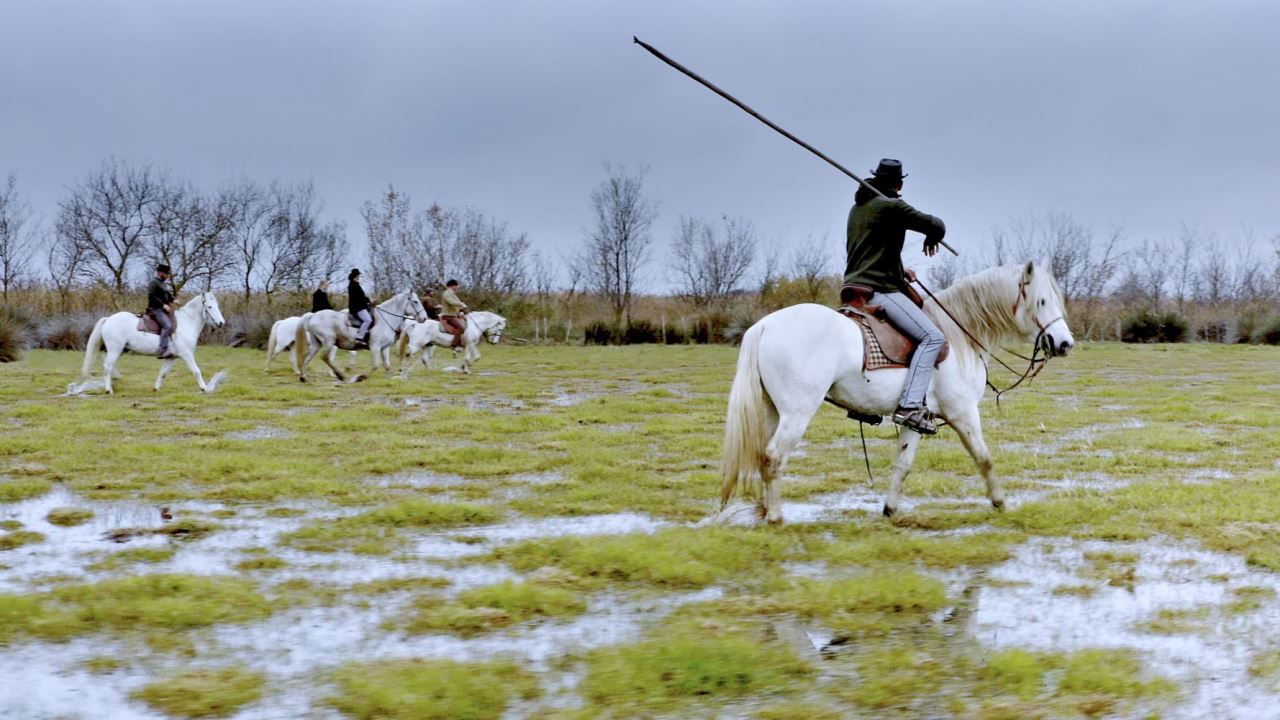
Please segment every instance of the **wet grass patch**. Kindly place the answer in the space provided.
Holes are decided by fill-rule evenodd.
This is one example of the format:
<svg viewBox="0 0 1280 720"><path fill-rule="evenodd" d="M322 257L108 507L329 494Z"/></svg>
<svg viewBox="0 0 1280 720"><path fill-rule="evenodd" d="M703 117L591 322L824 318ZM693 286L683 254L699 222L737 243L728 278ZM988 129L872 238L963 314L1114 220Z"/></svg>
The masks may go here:
<svg viewBox="0 0 1280 720"><path fill-rule="evenodd" d="M46 521L54 525L64 527L70 527L80 525L92 519L94 515L92 511L82 508L65 507L52 509L46 516Z"/></svg>
<svg viewBox="0 0 1280 720"><path fill-rule="evenodd" d="M271 605L249 584L233 578L168 574L156 574L101 581L96 583L60 586L40 595L0 595L0 640L25 635L53 640L63 640L73 636L103 630L122 632L153 629L178 631L224 623L242 622L264 618L271 614Z"/></svg>
<svg viewBox="0 0 1280 720"><path fill-rule="evenodd" d="M23 530L14 530L6 533L0 534L0 551L12 550L21 547L32 544L40 543L45 540L45 536L38 532Z"/></svg>
<svg viewBox="0 0 1280 720"><path fill-rule="evenodd" d="M387 554L407 544L410 539L401 531L442 529L490 523L498 519L498 513L491 507L471 504L435 502L414 498L382 506L358 515L331 520L320 521L283 535L280 541L289 546L310 552L331 552L348 551L360 554Z"/></svg>
<svg viewBox="0 0 1280 720"><path fill-rule="evenodd" d="M512 662L466 663L447 661L397 660L371 663L352 663L341 668L332 675L338 691L325 701L355 720L375 720L387 718L413 718L417 720L497 720L514 698L529 699L539 696L540 691L534 676Z"/></svg>
<svg viewBox="0 0 1280 720"><path fill-rule="evenodd" d="M693 620L669 625L639 643L605 648L590 653L587 658L587 675L581 685L582 694L594 707L608 709L619 716L630 716L629 707L642 716L654 712L676 712L691 705L719 703L746 696L787 693L811 685L815 670L787 647L761 639L758 632L748 628Z"/></svg>
<svg viewBox="0 0 1280 720"><path fill-rule="evenodd" d="M130 693L130 697L170 716L185 718L208 718L227 717L234 714L242 707L261 699L266 683L264 674L240 666L213 669L203 668L184 671L147 684Z"/></svg>
<svg viewBox="0 0 1280 720"><path fill-rule="evenodd" d="M475 635L538 619L571 617L585 612L587 607L579 592L535 582L508 582L466 590L451 601L430 595L417 598L412 605L412 614L402 626L410 633L450 632L465 636Z"/></svg>

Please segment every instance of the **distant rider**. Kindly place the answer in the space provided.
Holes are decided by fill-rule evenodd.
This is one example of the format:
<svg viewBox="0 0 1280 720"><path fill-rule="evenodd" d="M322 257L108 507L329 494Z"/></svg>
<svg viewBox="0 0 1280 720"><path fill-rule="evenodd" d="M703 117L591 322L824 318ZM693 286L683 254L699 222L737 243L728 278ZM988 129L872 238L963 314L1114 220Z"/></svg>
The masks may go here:
<svg viewBox="0 0 1280 720"><path fill-rule="evenodd" d="M313 294L311 308L311 312L318 312L322 310L331 310L332 308L327 292L330 282L327 278L320 281L318 287Z"/></svg>
<svg viewBox="0 0 1280 720"><path fill-rule="evenodd" d="M357 268L350 271L348 278L349 282L348 287L349 309L351 317L359 319L361 323L358 329L356 338L358 342L367 343L367 334L372 323L372 316L370 311L371 305L360 284L360 270Z"/></svg>
<svg viewBox="0 0 1280 720"><path fill-rule="evenodd" d="M884 194L883 198L863 186L858 188L848 219L847 232L847 266L843 283L869 286L874 292L869 302L883 307L889 321L918 344L911 358L903 391L892 418L894 422L923 434L935 434L937 430L925 401L937 357L944 344L944 335L909 295L908 281L914 280L914 272L904 269L901 256L907 230L925 234L923 249L926 256L933 256L945 234L945 225L940 219L917 210L900 198L905 173L899 160L883 158L868 183Z"/></svg>
<svg viewBox="0 0 1280 720"><path fill-rule="evenodd" d="M439 320L441 315L441 306L435 296L434 289L426 288L421 299L429 320Z"/></svg>
<svg viewBox="0 0 1280 720"><path fill-rule="evenodd" d="M441 298L442 307L440 320L445 329L454 335L451 347L455 350L462 346L462 338L466 325L463 316L468 310L467 305L460 299L456 293L459 283L456 279L449 279Z"/></svg>
<svg viewBox="0 0 1280 720"><path fill-rule="evenodd" d="M149 285L147 314L160 326L159 343L157 357L165 359L174 357L169 345L174 326L170 316L174 295L169 282L170 276L170 265L161 262L156 268L156 273Z"/></svg>

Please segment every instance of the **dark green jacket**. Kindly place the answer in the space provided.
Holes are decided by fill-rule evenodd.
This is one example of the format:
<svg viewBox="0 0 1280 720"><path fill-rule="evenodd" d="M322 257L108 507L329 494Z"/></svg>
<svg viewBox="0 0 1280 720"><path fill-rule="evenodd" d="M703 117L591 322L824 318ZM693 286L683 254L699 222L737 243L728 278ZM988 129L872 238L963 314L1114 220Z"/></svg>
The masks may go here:
<svg viewBox="0 0 1280 720"><path fill-rule="evenodd" d="M945 236L945 225L939 218L916 210L902 199L894 197L882 198L860 187L849 214L847 229L847 263L843 283L867 285L878 292L901 292L906 285L901 257L907 229L924 234L926 243L939 241Z"/></svg>

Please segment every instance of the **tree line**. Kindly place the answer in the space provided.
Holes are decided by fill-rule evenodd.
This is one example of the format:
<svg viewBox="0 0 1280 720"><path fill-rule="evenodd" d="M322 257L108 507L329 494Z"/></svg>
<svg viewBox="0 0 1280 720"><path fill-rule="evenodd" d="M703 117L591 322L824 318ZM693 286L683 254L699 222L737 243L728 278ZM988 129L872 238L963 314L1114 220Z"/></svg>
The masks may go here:
<svg viewBox="0 0 1280 720"><path fill-rule="evenodd" d="M648 170L605 165L605 177L587 194L587 223L579 242L553 257L533 249L527 235L477 208L418 205L392 185L359 208L368 244L362 263L376 293L437 287L452 277L461 280L474 304L513 310L514 305L535 305L544 325L557 313L568 338L572 322L599 321L622 331L637 322L637 307L655 296L666 296L690 315L719 316L719 325L750 323L762 313L793 302L832 302L840 281L843 240L811 236L796 243L765 237L748 218L683 216L674 221L664 257L657 247L659 203L646 190ZM122 294L133 282L144 282L157 262L170 264L176 287L233 288L246 300L255 295L301 294L323 278L339 277L354 260L344 223L324 217L324 205L311 182L262 182L241 178L205 190L154 167L109 159L77 181L60 200L52 223L36 223L11 174L0 188L0 289L7 301L11 289L33 284L54 288L64 300L79 287L94 286ZM1018 217L993 230L988 242L961 258L947 257L932 265L925 277L936 290L986 266L1036 259L1047 263L1062 287L1078 337L1120 340L1127 324L1176 316L1192 335L1217 342L1252 335L1273 317L1280 302L1280 235L1262 243L1247 230L1227 237L1186 224L1175 239L1131 241L1119 227L1099 233L1064 212Z"/></svg>

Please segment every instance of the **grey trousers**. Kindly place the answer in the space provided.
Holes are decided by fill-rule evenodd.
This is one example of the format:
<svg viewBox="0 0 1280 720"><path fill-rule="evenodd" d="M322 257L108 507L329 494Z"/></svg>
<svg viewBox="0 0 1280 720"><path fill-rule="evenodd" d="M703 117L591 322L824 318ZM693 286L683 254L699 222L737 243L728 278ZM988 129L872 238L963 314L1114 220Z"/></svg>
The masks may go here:
<svg viewBox="0 0 1280 720"><path fill-rule="evenodd" d="M372 317L368 309L356 312L356 317L362 321L357 333L357 338L362 339L366 337L372 322Z"/></svg>
<svg viewBox="0 0 1280 720"><path fill-rule="evenodd" d="M937 357L945 341L945 337L928 316L903 293L876 293L870 298L870 303L883 306L890 322L918 344L911 358L904 389L899 402L900 408L913 409L923 407Z"/></svg>
<svg viewBox="0 0 1280 720"><path fill-rule="evenodd" d="M167 313L162 309L149 309L148 311L153 319L160 327L158 354L163 355L167 353L170 340L173 329L173 325Z"/></svg>

